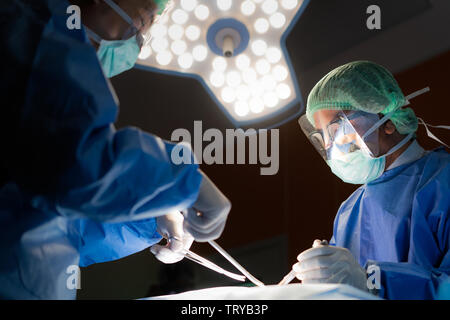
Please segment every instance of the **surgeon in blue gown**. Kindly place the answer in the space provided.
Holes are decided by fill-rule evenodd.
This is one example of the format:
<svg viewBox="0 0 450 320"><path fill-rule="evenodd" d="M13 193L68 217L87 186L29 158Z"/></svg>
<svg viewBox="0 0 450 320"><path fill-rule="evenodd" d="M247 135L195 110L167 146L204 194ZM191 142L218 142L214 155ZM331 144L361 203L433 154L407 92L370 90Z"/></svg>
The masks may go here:
<svg viewBox="0 0 450 320"><path fill-rule="evenodd" d="M306 115L299 120L304 132L324 158L334 174L345 182L362 185L340 206L334 222L333 236L329 245L317 245L301 253L294 267L298 279L305 283L345 283L387 299L435 299L440 286L450 280L450 156L443 147L426 152L415 139L418 121L412 109L405 106L408 102L391 73L381 66L367 61L356 61L336 68L319 81L309 94Z"/></svg>
<svg viewBox="0 0 450 320"><path fill-rule="evenodd" d="M172 150L191 153L189 146L177 146L133 127L117 130L114 125L118 112L118 102L108 78L132 68L142 45L142 36L165 7L167 0L82 0L69 2L62 0L1 0L0 7L3 66L0 80L2 93L2 115L0 119L2 154L0 162L0 297L8 299L74 299L79 283L72 278L74 267L118 259L152 246L152 252L163 262L172 263L183 259L179 251L190 246L194 240L205 241L218 238L223 231L231 203L199 169L197 164L174 164L171 160ZM68 28L68 8L73 4L80 5L83 25L79 28ZM155 245L163 236L169 240L167 245Z"/></svg>

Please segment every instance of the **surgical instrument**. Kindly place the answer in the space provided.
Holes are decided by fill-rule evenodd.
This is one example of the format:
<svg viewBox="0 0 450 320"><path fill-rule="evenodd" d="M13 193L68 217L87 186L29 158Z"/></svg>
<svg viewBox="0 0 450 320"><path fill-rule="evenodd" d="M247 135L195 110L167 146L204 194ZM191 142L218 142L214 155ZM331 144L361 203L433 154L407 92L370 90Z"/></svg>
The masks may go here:
<svg viewBox="0 0 450 320"><path fill-rule="evenodd" d="M201 265L212 270L227 276L236 280L244 282L245 280L245 276L236 274L228 271L218 266L212 262L196 254L189 250L184 249L181 253L188 259Z"/></svg>
<svg viewBox="0 0 450 320"><path fill-rule="evenodd" d="M181 254L188 259L201 265L214 271L227 276L233 279L240 281L245 281L245 276L236 274L228 271L218 266L212 262L191 251L187 249L182 249L179 253ZM163 237L168 243L173 240L181 241L182 240L176 237L170 237L166 234L163 234Z"/></svg>
<svg viewBox="0 0 450 320"><path fill-rule="evenodd" d="M252 275L244 268L234 259L222 248L214 241L208 241L209 244L215 249L234 266L253 283L257 286L260 287L264 286L264 283L259 280Z"/></svg>
<svg viewBox="0 0 450 320"><path fill-rule="evenodd" d="M286 285L290 283L296 276L296 272L293 270L292 270L277 284L280 285ZM326 240L319 241L315 240L313 244L313 248L319 247L320 246L324 246L328 245L328 241Z"/></svg>

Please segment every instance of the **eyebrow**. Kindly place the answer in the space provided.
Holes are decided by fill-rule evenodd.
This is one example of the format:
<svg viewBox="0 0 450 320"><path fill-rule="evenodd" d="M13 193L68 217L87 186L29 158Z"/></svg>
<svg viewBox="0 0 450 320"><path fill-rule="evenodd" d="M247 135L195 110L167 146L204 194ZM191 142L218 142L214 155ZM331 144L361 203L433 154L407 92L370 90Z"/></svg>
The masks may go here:
<svg viewBox="0 0 450 320"><path fill-rule="evenodd" d="M329 122L327 125L329 125L337 121L339 117L339 114L336 114Z"/></svg>

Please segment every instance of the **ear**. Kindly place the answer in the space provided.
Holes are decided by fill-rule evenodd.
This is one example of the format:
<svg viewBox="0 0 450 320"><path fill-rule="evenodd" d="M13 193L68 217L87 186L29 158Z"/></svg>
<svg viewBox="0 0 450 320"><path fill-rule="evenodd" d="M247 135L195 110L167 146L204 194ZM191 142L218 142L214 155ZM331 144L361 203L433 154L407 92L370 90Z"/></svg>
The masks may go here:
<svg viewBox="0 0 450 320"><path fill-rule="evenodd" d="M393 121L389 120L385 123L384 127L384 131L387 135L391 135L392 134L396 131L396 127L395 126L392 122Z"/></svg>

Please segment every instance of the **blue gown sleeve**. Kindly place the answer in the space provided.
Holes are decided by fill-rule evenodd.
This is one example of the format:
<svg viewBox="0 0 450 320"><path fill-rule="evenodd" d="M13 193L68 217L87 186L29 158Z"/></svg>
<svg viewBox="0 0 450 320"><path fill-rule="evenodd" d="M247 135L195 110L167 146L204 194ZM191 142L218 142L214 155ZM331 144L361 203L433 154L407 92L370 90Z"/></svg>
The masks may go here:
<svg viewBox="0 0 450 320"><path fill-rule="evenodd" d="M43 29L30 69L24 101L15 133L15 151L8 160L14 180L33 196L32 205L38 208L72 218L87 218L102 222L128 222L162 215L171 210L189 208L197 198L201 179L196 163L175 165L171 160L171 152L175 145L131 126L117 131L113 124L118 114L117 100L108 80L104 76L95 52L83 30L68 30L66 26L66 13L62 12L52 16Z"/></svg>
<svg viewBox="0 0 450 320"><path fill-rule="evenodd" d="M84 219L77 221L78 225L79 235L81 240L80 249L80 257L79 266L85 267L95 263L100 263L119 259L143 250L152 245L160 241L162 237L157 232L156 219L152 218L125 223L100 223L92 220Z"/></svg>
<svg viewBox="0 0 450 320"><path fill-rule="evenodd" d="M449 268L450 256L447 252L445 266L438 268L424 268L412 263L403 263L368 261L365 267L372 266L378 266L380 273L380 287L378 295L383 298L392 300L399 299L403 300L418 299L422 300L427 299L436 299L440 285L450 280L449 276L450 272Z"/></svg>
<svg viewBox="0 0 450 320"><path fill-rule="evenodd" d="M446 165L442 170L436 170L432 168L425 169L423 179L428 181L425 185L420 187L414 198L411 225L408 262L384 262L367 260L366 268L370 265L379 266L381 286L379 296L388 299L437 299L439 287L450 280L450 220L449 216L450 208L450 166Z"/></svg>

